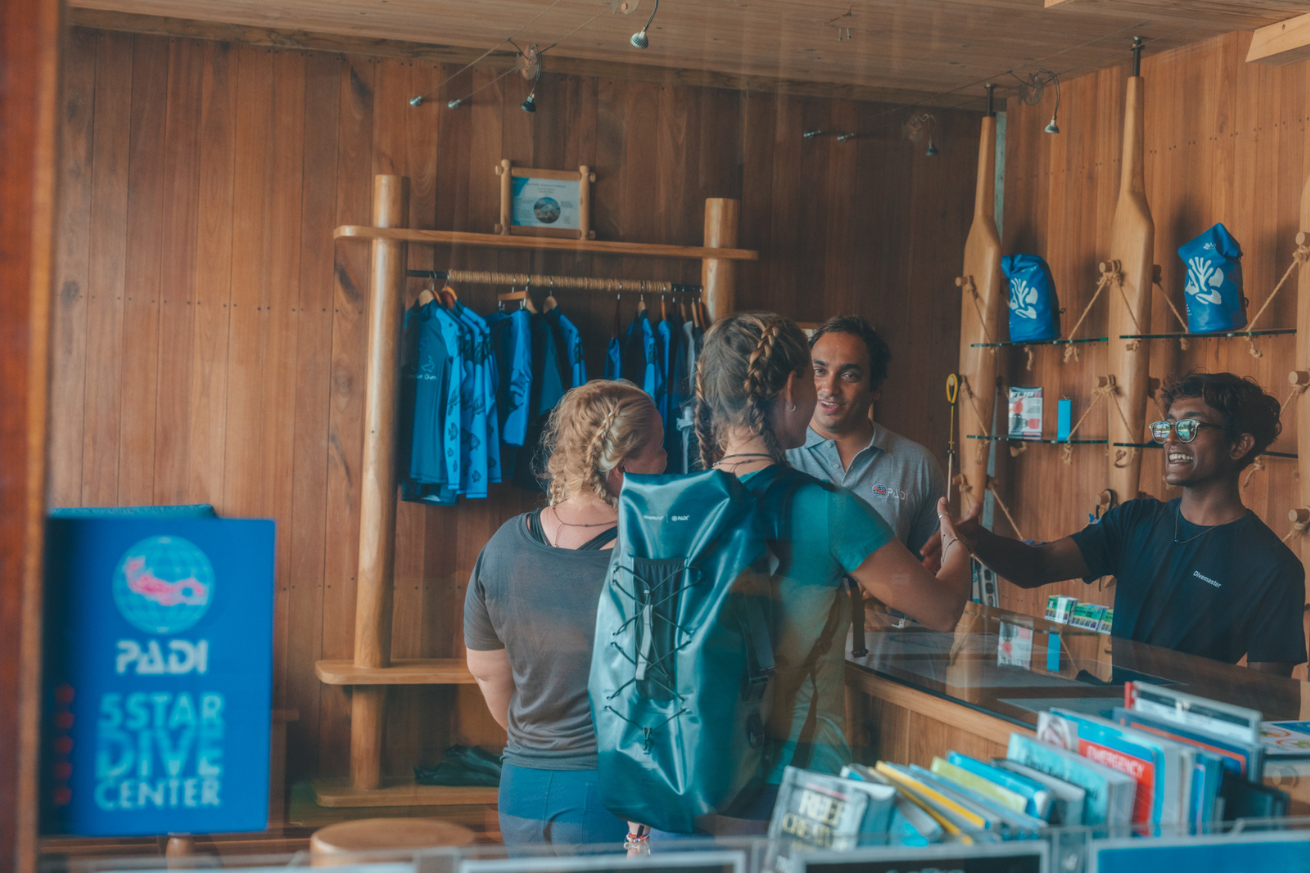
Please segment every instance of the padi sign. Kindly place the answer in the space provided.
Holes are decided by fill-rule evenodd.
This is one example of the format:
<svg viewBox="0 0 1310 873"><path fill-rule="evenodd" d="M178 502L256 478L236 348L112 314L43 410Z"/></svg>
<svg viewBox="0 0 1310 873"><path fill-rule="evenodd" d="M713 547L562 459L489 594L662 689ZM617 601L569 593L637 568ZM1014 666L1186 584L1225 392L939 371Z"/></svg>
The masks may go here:
<svg viewBox="0 0 1310 873"><path fill-rule="evenodd" d="M267 822L271 704L274 527L270 520L166 519L51 519L48 527L45 727L42 764L43 832L53 834L117 836L262 830Z"/></svg>

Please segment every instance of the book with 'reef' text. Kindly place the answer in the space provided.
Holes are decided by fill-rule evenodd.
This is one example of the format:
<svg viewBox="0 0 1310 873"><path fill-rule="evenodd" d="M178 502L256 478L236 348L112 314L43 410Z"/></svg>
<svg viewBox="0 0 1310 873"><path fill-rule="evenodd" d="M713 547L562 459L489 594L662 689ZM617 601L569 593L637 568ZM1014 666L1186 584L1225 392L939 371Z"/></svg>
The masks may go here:
<svg viewBox="0 0 1310 873"><path fill-rule="evenodd" d="M768 837L795 848L831 849L840 850L857 846L865 812L871 798L869 794L839 777L788 767L784 773L769 825Z"/></svg>

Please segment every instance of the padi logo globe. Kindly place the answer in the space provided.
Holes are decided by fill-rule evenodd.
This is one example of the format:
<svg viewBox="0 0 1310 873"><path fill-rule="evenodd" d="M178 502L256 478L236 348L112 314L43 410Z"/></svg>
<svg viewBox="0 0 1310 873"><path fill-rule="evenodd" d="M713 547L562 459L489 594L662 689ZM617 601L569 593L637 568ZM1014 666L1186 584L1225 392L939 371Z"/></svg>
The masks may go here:
<svg viewBox="0 0 1310 873"><path fill-rule="evenodd" d="M156 536L141 540L126 551L113 576L113 595L119 610L125 619L138 629L148 633L173 634L190 628L203 617L212 601L214 590L214 570L207 556L191 542L180 537Z"/></svg>

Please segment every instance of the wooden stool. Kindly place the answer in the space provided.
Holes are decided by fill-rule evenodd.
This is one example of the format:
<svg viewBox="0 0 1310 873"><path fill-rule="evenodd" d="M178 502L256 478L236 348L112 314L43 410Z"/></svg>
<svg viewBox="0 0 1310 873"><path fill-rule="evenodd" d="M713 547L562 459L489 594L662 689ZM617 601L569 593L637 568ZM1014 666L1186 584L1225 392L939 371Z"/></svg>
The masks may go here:
<svg viewBox="0 0 1310 873"><path fill-rule="evenodd" d="M337 863L353 863L359 853L386 853L442 847L463 847L474 843L474 834L469 828L450 822L429 818L370 818L342 822L324 827L315 832L310 840L312 866L331 866Z"/></svg>

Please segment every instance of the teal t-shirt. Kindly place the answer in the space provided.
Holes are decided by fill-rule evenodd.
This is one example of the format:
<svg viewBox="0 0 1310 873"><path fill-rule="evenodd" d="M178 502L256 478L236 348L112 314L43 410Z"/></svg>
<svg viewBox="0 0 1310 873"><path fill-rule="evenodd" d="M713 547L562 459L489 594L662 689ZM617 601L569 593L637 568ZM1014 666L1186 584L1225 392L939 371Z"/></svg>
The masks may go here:
<svg viewBox="0 0 1310 873"><path fill-rule="evenodd" d="M849 600L841 590L842 577L858 568L871 554L897 537L894 530L873 508L846 489L822 482L796 470L791 473L804 479L778 517L767 520L779 537L772 545L780 563L776 572L778 602L775 611L774 643L775 657L774 698L769 728L773 745L768 783L779 784L784 769L794 760L812 770L835 773L852 758L844 736L844 650L851 619ZM836 631L826 651L819 657L813 677L803 668L806 660L819 642L833 608L840 610ZM813 742L801 748L799 741L814 698L818 701ZM751 489L759 471L741 476L742 483Z"/></svg>

